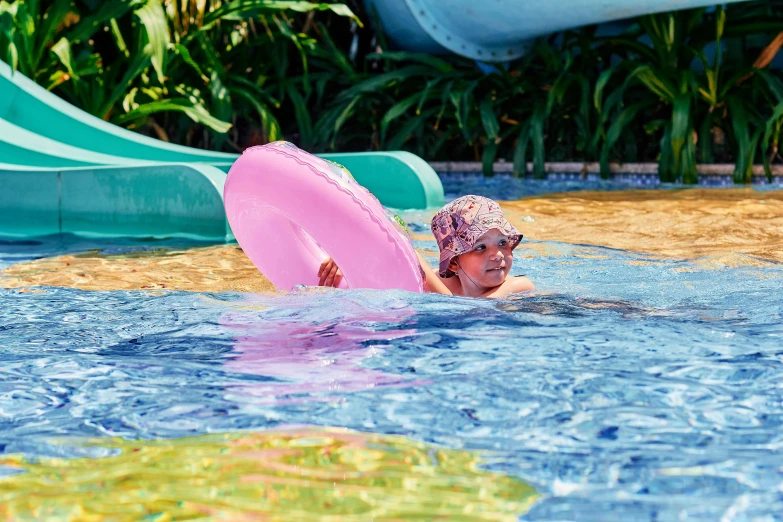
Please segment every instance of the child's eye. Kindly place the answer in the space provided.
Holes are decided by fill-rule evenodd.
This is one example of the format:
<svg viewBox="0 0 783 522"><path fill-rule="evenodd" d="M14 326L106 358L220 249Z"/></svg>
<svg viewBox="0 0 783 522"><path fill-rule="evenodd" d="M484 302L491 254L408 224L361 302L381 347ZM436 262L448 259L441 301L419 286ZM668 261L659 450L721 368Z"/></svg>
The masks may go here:
<svg viewBox="0 0 783 522"><path fill-rule="evenodd" d="M505 246L509 243L505 240L501 240L500 243L499 243L501 247Z"/></svg>
<svg viewBox="0 0 783 522"><path fill-rule="evenodd" d="M477 251L483 251L485 248L485 246L483 245L479 245L474 248Z"/></svg>

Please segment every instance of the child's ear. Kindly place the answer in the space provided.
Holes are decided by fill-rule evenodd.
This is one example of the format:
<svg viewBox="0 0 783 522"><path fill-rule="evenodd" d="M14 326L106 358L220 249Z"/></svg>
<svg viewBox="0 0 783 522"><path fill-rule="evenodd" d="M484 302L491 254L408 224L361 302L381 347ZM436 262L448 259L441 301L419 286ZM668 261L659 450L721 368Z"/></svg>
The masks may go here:
<svg viewBox="0 0 783 522"><path fill-rule="evenodd" d="M450 260L449 264L448 269L455 273L457 273L459 269L458 261L457 261L459 256L455 256Z"/></svg>

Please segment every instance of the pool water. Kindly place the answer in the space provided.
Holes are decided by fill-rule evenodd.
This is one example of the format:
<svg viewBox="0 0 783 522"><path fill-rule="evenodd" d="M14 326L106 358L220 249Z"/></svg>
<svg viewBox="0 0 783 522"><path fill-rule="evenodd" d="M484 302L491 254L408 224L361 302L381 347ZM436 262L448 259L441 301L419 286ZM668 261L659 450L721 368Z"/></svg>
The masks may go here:
<svg viewBox="0 0 783 522"><path fill-rule="evenodd" d="M77 287L36 286L0 289L0 475L0 514L75 519L96 513L130 519L199 513L218 519L263 513L286 519L390 520L444 516L467 520L771 520L783 512L783 266L776 259L740 252L724 257L666 255L591 244L532 238L517 249L513 274L531 277L539 289L534 295L495 301L400 292L311 290L287 294L156 290L84 290ZM76 238L43 238L39 241L0 243L0 269L62 254L141 256L150 251L204 246L173 242L89 241ZM408 213L418 246L434 265L435 247L423 214ZM765 202L777 213L770 226L779 226L781 199ZM585 200L585 215L606 203Z"/></svg>

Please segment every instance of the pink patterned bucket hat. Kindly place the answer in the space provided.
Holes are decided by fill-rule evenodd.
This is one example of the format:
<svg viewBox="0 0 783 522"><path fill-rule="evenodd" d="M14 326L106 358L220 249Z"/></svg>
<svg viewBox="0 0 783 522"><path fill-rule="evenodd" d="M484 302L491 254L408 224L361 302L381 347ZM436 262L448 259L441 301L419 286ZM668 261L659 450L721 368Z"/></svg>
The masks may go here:
<svg viewBox="0 0 783 522"><path fill-rule="evenodd" d="M454 277L455 273L448 269L451 260L456 256L470 251L481 236L490 230L498 229L505 235L509 236L512 244L512 248L516 248L523 236L517 229L506 220L498 203L488 198L474 195L467 195L457 199L443 207L433 218L431 224L431 229L438 243L440 251L440 261L439 272L442 278Z"/></svg>

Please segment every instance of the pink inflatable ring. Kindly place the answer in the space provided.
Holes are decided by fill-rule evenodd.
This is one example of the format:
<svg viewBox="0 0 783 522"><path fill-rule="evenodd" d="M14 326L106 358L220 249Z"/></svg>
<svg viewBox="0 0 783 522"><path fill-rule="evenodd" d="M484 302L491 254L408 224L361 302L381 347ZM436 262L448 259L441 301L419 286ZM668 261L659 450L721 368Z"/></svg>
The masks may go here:
<svg viewBox="0 0 783 522"><path fill-rule="evenodd" d="M367 189L358 185L347 170L340 166L307 153L287 142L277 142L247 149L233 165L225 182L224 199L229 223L238 242L255 266L280 290L292 290L297 284L318 285L317 272L322 261L331 255L344 274L342 288L401 289L416 292L423 292L423 278L415 251L400 221L389 218L385 209Z"/></svg>

